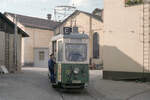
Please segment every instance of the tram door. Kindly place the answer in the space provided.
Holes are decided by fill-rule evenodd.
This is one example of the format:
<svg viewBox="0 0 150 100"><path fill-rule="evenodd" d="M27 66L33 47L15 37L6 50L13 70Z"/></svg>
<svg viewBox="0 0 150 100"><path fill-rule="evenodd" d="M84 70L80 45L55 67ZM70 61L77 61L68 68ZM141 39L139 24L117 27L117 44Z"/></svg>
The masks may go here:
<svg viewBox="0 0 150 100"><path fill-rule="evenodd" d="M54 55L56 59L56 51L57 43L58 42L54 41L52 43L52 52Z"/></svg>

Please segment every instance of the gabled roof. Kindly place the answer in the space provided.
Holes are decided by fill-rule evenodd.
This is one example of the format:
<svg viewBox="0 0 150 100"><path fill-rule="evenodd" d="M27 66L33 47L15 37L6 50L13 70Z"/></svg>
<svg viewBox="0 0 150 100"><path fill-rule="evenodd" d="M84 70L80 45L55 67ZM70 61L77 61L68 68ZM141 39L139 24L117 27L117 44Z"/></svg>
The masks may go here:
<svg viewBox="0 0 150 100"><path fill-rule="evenodd" d="M97 8L91 13L95 14L93 13L99 12L103 12L103 9Z"/></svg>
<svg viewBox="0 0 150 100"><path fill-rule="evenodd" d="M67 21L67 20L73 16L77 15L81 13L83 13L89 16L90 16L95 19L101 22L103 22L102 18L100 16L94 15L90 13L78 10L77 10L74 12L68 17L57 26L58 28L60 26Z"/></svg>
<svg viewBox="0 0 150 100"><path fill-rule="evenodd" d="M102 22L104 21L102 19L101 16L95 15L87 12L81 11L80 12L92 17Z"/></svg>
<svg viewBox="0 0 150 100"><path fill-rule="evenodd" d="M39 18L27 16L16 14L17 17L20 23L27 27L30 27L43 29L50 30L54 30L59 23L51 20ZM5 15L7 15L7 14L13 17L15 17L15 14L7 12L5 12Z"/></svg>
<svg viewBox="0 0 150 100"><path fill-rule="evenodd" d="M0 13L0 18L6 21L11 27L15 27L15 24L7 18L4 14ZM21 29L18 27L18 33L22 35L24 37L29 37L29 35Z"/></svg>

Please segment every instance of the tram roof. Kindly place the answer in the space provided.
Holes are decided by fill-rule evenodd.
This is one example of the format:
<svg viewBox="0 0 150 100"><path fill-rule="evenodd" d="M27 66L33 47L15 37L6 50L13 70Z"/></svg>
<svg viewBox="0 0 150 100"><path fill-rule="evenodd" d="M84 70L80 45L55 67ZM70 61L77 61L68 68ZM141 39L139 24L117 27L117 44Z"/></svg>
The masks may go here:
<svg viewBox="0 0 150 100"><path fill-rule="evenodd" d="M56 41L56 40L64 38L77 39L89 39L88 35L86 34L74 33L72 33L68 35L60 34L58 35L53 37L52 40L52 41Z"/></svg>

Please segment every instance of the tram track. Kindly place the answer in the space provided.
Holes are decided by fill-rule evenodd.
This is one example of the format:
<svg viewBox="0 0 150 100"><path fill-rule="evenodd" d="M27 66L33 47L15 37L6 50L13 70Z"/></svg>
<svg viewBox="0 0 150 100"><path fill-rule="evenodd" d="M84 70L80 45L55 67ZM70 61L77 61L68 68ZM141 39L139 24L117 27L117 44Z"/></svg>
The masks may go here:
<svg viewBox="0 0 150 100"><path fill-rule="evenodd" d="M106 96L101 93L96 90L98 89L95 89L94 85L94 81L96 80L92 79L89 84L88 89L87 87L87 92L88 92L90 96L94 98L94 100L104 100L105 97Z"/></svg>
<svg viewBox="0 0 150 100"><path fill-rule="evenodd" d="M99 99L95 97L95 96L88 92L88 96L89 96L94 99L91 100L99 100Z"/></svg>
<svg viewBox="0 0 150 100"><path fill-rule="evenodd" d="M62 94L60 94L60 100L65 100L64 97L64 95Z"/></svg>
<svg viewBox="0 0 150 100"><path fill-rule="evenodd" d="M93 88L89 87L89 88L82 90L75 91L73 90L68 90L60 89L59 88L58 93L60 97L60 100L70 100L70 97L74 97L77 98L75 97L79 98L83 98L83 100L85 99L88 100L104 100L105 97L101 95ZM71 99L74 100L74 98ZM76 98L75 100L77 100ZM87 98L89 99L86 99Z"/></svg>
<svg viewBox="0 0 150 100"><path fill-rule="evenodd" d="M94 79L92 80L91 80L88 87L82 90L74 89L67 89L69 90L66 89L56 88L56 92L57 91L60 98L60 100L105 100L106 98L107 97L98 91L97 90L94 86L94 83L95 79Z"/></svg>
<svg viewBox="0 0 150 100"><path fill-rule="evenodd" d="M67 91L64 89L59 89L58 91L60 96L60 100L66 100L63 92Z"/></svg>
<svg viewBox="0 0 150 100"><path fill-rule="evenodd" d="M58 93L60 97L60 100L71 100L69 99L75 100L105 100L105 94L104 96L101 92L100 94L96 89L95 90L94 83L93 84L94 80L92 81L91 82L88 87L82 90L77 90L79 89L75 90L77 89L73 90L75 89L68 89L70 90L64 89L57 89ZM80 99L80 98L84 98L82 99ZM76 99L78 98L79 98L79 99Z"/></svg>
<svg viewBox="0 0 150 100"><path fill-rule="evenodd" d="M87 91L88 95L94 99L92 100L102 100L106 97L104 95L100 93L92 86L88 88Z"/></svg>

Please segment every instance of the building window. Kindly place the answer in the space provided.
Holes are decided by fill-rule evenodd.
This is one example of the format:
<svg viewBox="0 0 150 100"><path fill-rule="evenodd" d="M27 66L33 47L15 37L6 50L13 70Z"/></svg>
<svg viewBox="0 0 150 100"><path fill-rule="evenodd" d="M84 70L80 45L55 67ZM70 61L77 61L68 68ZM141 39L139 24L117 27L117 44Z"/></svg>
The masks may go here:
<svg viewBox="0 0 150 100"><path fill-rule="evenodd" d="M43 61L45 57L43 56L45 55L44 51L40 51L39 54L39 60L42 61Z"/></svg>
<svg viewBox="0 0 150 100"><path fill-rule="evenodd" d="M130 6L140 4L144 3L143 2L143 0L125 0L125 6Z"/></svg>
<svg viewBox="0 0 150 100"><path fill-rule="evenodd" d="M93 35L93 58L99 58L99 35L96 31Z"/></svg>
<svg viewBox="0 0 150 100"><path fill-rule="evenodd" d="M59 41L58 44L58 61L63 61L63 45L62 41Z"/></svg>

